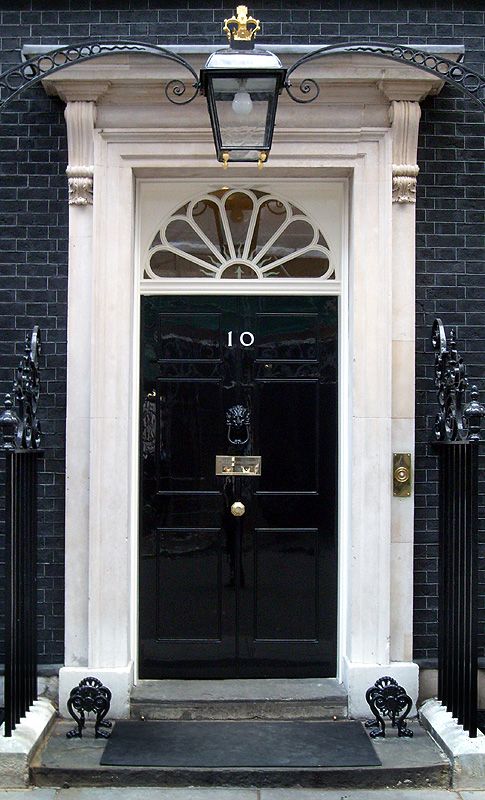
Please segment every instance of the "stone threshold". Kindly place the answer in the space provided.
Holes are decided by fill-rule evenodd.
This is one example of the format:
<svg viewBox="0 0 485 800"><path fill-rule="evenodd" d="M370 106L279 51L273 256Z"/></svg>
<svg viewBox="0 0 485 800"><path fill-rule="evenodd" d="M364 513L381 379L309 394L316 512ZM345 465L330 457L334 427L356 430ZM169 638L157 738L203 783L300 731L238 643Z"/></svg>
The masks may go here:
<svg viewBox="0 0 485 800"><path fill-rule="evenodd" d="M337 698L346 698L347 694L343 684L339 683L336 678L307 678L271 679L231 679L209 680L180 680L176 679L156 680L139 680L132 690L132 698L141 699L157 699L161 701L186 700L217 701L235 700L239 701L256 700L292 700L319 699L328 697Z"/></svg>
<svg viewBox="0 0 485 800"><path fill-rule="evenodd" d="M346 718L347 714L347 693L343 686L334 678L320 679L243 679L209 680L142 680L132 689L130 705L130 718L143 719L318 719Z"/></svg>

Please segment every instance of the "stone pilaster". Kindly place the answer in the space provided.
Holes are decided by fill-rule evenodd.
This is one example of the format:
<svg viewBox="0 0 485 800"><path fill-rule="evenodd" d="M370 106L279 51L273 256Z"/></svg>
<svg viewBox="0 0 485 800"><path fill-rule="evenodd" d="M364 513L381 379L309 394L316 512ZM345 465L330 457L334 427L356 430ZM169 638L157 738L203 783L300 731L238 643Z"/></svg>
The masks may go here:
<svg viewBox="0 0 485 800"><path fill-rule="evenodd" d="M392 451L410 453L414 463L414 408L415 400L414 367L415 333L414 327L415 309L415 217L416 185L419 169L416 162L419 123L421 110L417 100L392 98L390 108L390 118L392 125L392 193L393 197L392 226L393 245L392 274L393 295L392 306L392 349L393 353L392 402ZM412 496L408 498L392 497L391 566L391 627L392 633L390 647L392 660L407 662L412 660L413 605L413 585L406 577L413 572L413 538L414 500ZM389 455L389 469L392 463Z"/></svg>
<svg viewBox="0 0 485 800"><path fill-rule="evenodd" d="M93 179L94 143L93 138L96 109L95 101L89 95L87 99L63 97L66 103L65 116L67 126L69 165L66 170L69 183L69 252L67 378L66 459L66 510L65 525L66 557L65 575L66 581L65 608L65 664L69 667L85 667L88 663L88 600L86 589L89 573L89 463L90 441L90 359L93 243Z"/></svg>

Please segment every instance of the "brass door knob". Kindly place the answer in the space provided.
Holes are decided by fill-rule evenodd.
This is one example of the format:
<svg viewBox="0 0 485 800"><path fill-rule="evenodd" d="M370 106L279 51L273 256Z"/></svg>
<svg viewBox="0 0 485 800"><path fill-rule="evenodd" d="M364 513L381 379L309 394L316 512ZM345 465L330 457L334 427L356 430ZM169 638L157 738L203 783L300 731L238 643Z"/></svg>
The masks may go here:
<svg viewBox="0 0 485 800"><path fill-rule="evenodd" d="M243 503L239 501L235 501L231 506L231 514L236 517L241 517L245 512L245 507Z"/></svg>

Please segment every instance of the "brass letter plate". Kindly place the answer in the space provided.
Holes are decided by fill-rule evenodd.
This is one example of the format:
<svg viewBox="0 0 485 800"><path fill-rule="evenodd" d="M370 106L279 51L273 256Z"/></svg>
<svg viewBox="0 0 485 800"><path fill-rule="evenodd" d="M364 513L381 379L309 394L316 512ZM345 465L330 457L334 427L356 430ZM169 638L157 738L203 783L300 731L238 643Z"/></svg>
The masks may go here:
<svg viewBox="0 0 485 800"><path fill-rule="evenodd" d="M396 497L407 497L411 495L411 453L393 453L393 495Z"/></svg>
<svg viewBox="0 0 485 800"><path fill-rule="evenodd" d="M216 475L221 476L231 475L244 476L257 476L261 475L261 456L238 456L216 455Z"/></svg>

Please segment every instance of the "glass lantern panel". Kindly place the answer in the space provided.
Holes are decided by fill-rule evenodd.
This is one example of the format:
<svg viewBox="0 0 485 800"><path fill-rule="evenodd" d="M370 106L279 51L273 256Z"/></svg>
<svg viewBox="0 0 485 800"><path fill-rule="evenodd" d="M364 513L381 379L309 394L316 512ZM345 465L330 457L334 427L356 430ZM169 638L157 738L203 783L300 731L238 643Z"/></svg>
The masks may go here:
<svg viewBox="0 0 485 800"><path fill-rule="evenodd" d="M256 161L259 156L259 150L269 146L267 131L267 122L273 108L274 95L276 90L276 77L238 79L234 78L214 78L213 83L213 97L217 115L222 149L236 148L242 151L257 150ZM235 158L235 154L231 152L231 160L239 160L250 157L247 153L239 159Z"/></svg>

